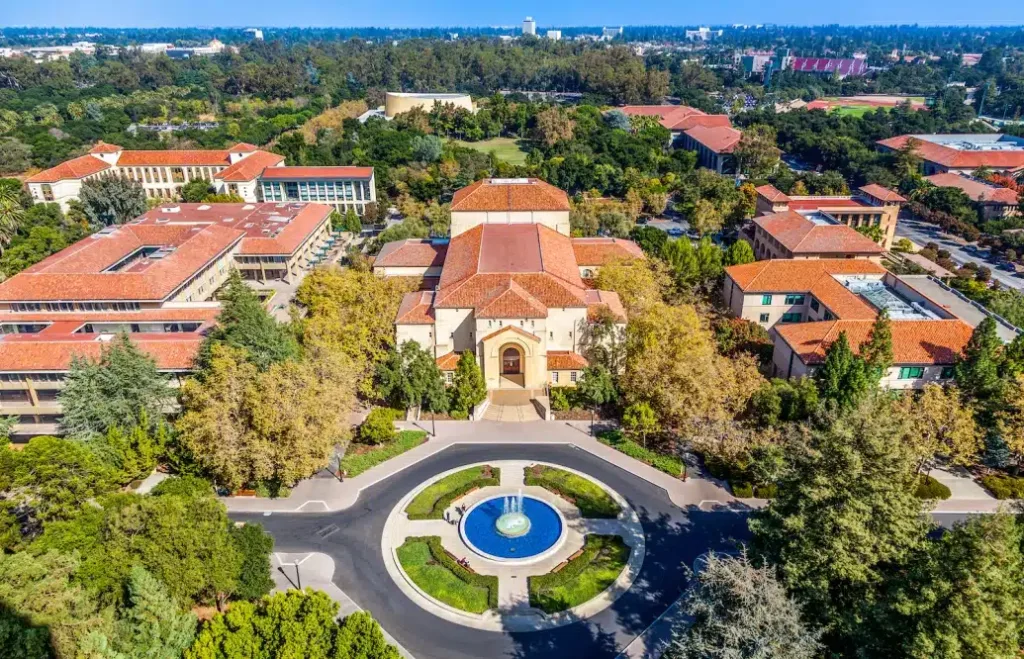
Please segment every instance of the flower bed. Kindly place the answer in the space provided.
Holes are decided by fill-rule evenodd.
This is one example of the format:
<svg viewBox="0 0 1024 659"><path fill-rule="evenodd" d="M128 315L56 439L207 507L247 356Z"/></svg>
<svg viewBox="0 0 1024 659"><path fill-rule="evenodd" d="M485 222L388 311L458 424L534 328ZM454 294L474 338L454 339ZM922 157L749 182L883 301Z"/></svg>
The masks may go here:
<svg viewBox="0 0 1024 659"><path fill-rule="evenodd" d="M584 518L616 518L621 511L621 507L610 495L594 482L566 470L540 465L534 465L527 468L525 476L525 485L539 486L557 494L577 506Z"/></svg>
<svg viewBox="0 0 1024 659"><path fill-rule="evenodd" d="M427 440L427 432L406 430L398 432L394 440L378 445L350 444L348 451L340 462L339 469L347 472L348 477L353 477L371 468L418 446Z"/></svg>
<svg viewBox="0 0 1024 659"><path fill-rule="evenodd" d="M488 486L496 486L500 484L500 470L487 465L469 468L450 474L430 485L414 497L405 510L410 520L442 519L444 511L456 500L475 489Z"/></svg>
<svg viewBox="0 0 1024 659"><path fill-rule="evenodd" d="M462 566L444 549L438 536L407 538L401 547L397 549L398 560L403 570L416 585L430 596L449 606L472 613L479 614L497 606L498 590L498 577L478 574Z"/></svg>
<svg viewBox="0 0 1024 659"><path fill-rule="evenodd" d="M556 572L528 578L530 605L550 614L572 608L597 596L615 582L628 562L631 550L620 536L588 535L581 553Z"/></svg>
<svg viewBox="0 0 1024 659"><path fill-rule="evenodd" d="M611 447L631 457L677 478L686 478L686 467L681 458L657 453L644 447L629 439L619 430L612 430L598 433L598 441Z"/></svg>

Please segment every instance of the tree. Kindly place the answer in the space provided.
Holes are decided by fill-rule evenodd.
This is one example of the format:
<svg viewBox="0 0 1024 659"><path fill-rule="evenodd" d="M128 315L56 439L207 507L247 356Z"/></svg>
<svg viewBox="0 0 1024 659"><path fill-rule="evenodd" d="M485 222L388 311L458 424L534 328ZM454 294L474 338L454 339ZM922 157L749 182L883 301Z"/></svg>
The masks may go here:
<svg viewBox="0 0 1024 659"><path fill-rule="evenodd" d="M537 113L535 117L536 125L535 131L537 140L550 147L561 141L570 141L573 137L575 123L563 109L557 106L552 106Z"/></svg>
<svg viewBox="0 0 1024 659"><path fill-rule="evenodd" d="M713 233L721 229L724 223L725 218L721 210L715 206L712 202L706 199L701 199L696 202L692 212L688 216L689 222L692 228L702 235Z"/></svg>
<svg viewBox="0 0 1024 659"><path fill-rule="evenodd" d="M754 124L744 128L741 138L734 151L733 155L737 162L739 173L744 173L754 179L764 179L775 171L778 165L780 152L776 144L777 139L776 130L771 126L764 124Z"/></svg>
<svg viewBox="0 0 1024 659"><path fill-rule="evenodd" d="M122 224L145 213L147 209L144 190L141 183L120 177L111 177L85 180L78 195L87 216L92 224L103 226L115 224Z"/></svg>
<svg viewBox="0 0 1024 659"><path fill-rule="evenodd" d="M981 433L976 423L973 408L961 402L959 390L955 387L945 387L935 384L927 384L920 393L906 392L895 403L893 412L905 418L908 423L907 433L901 440L913 454L918 472L922 469L937 455L946 456L951 463L964 466L973 464L983 446Z"/></svg>
<svg viewBox="0 0 1024 659"><path fill-rule="evenodd" d="M486 399L487 395L486 384L473 352L467 350L461 354L453 377L453 381L450 391L450 410L461 415L468 415L476 405Z"/></svg>
<svg viewBox="0 0 1024 659"><path fill-rule="evenodd" d="M180 190L180 195L183 202L190 203L199 203L205 201L206 197L215 193L215 188L207 179L197 178L190 181L182 186Z"/></svg>
<svg viewBox="0 0 1024 659"><path fill-rule="evenodd" d="M628 131L632 128L630 117L627 115L621 109L613 109L604 114L605 121L610 128Z"/></svg>
<svg viewBox="0 0 1024 659"><path fill-rule="evenodd" d="M183 612L178 603L171 598L166 587L143 567L137 565L130 570L127 585L126 605L116 626L113 645L125 658L168 659L178 659L193 641L196 629L196 615L190 612Z"/></svg>
<svg viewBox="0 0 1024 659"><path fill-rule="evenodd" d="M771 567L752 565L745 551L738 557L722 557L710 552L696 577L696 582L686 595L683 609L692 622L675 631L673 644L666 655L672 659L812 659L819 656L821 632L809 628L802 622L799 604L791 599L776 578Z"/></svg>
<svg viewBox="0 0 1024 659"><path fill-rule="evenodd" d="M443 376L433 357L417 343L413 341L407 341L393 351L390 355L377 369L378 390L382 397L406 408L418 407L431 412L442 412L447 410L448 399Z"/></svg>
<svg viewBox="0 0 1024 659"><path fill-rule="evenodd" d="M963 356L958 358L955 368L955 376L957 384L967 399L975 401L982 407L997 402L1000 396L1003 384L999 374L1001 362L1001 349L1002 343L998 336L995 321L987 316L975 328L964 350Z"/></svg>
<svg viewBox="0 0 1024 659"><path fill-rule="evenodd" d="M0 139L0 175L9 174L20 174L30 167L32 151L31 147L14 137L4 137Z"/></svg>
<svg viewBox="0 0 1024 659"><path fill-rule="evenodd" d="M862 359L853 353L849 345L845 332L840 332L838 338L827 347L824 364L816 374L822 400L831 401L841 408L854 407L869 391L870 383L868 378L867 367Z"/></svg>
<svg viewBox="0 0 1024 659"><path fill-rule="evenodd" d="M662 301L664 292L669 288L669 277L656 261L649 259L621 259L611 261L602 266L597 274L596 287L601 290L608 290L618 293L627 311L631 315Z"/></svg>
<svg viewBox="0 0 1024 659"><path fill-rule="evenodd" d="M213 343L220 343L245 350L249 360L253 362L260 371L266 371L272 364L297 358L299 349L297 342L287 327L277 322L267 311L257 295L245 282L237 270L232 269L221 295L222 307L217 319L217 325L209 331L198 359L201 370L205 368L210 358L210 350Z"/></svg>
<svg viewBox="0 0 1024 659"><path fill-rule="evenodd" d="M756 260L753 250L749 242L743 239L738 239L725 251L724 262L726 266L742 265L753 262Z"/></svg>
<svg viewBox="0 0 1024 659"><path fill-rule="evenodd" d="M256 600L270 593L274 585L271 575L270 557L274 546L274 538L265 531L261 525L253 523L247 523L240 526L231 526L229 530L231 538L242 559L238 582L233 594L236 599Z"/></svg>
<svg viewBox="0 0 1024 659"><path fill-rule="evenodd" d="M73 356L65 384L58 397L63 409L62 428L71 437L86 438L105 433L111 427L137 427L144 417L153 423L159 421L173 400L168 377L159 371L153 358L139 349L124 332L102 348L100 358L96 361Z"/></svg>
<svg viewBox="0 0 1024 659"><path fill-rule="evenodd" d="M396 647L388 643L380 627L367 611L358 611L347 616L341 621L335 641L333 659L399 659L400 655Z"/></svg>
<svg viewBox="0 0 1024 659"><path fill-rule="evenodd" d="M350 208L345 212L342 229L357 236L362 232L362 223L354 209Z"/></svg>
<svg viewBox="0 0 1024 659"><path fill-rule="evenodd" d="M783 585L800 601L808 615L841 636L853 633L864 606L871 604L877 584L883 579L887 566L903 562L924 544L927 526L921 515L923 505L913 494L917 478L909 452L898 441L905 431L901 417L886 413L882 394L872 394L848 411L832 415L811 428L803 427L790 445L787 458L789 466L778 483L778 494L768 507L754 514L749 522L755 558L776 566Z"/></svg>
<svg viewBox="0 0 1024 659"><path fill-rule="evenodd" d="M653 227L645 226L636 226L630 231L629 238L640 246L646 255L651 256L655 256L660 255L663 245L667 243L668 237L665 231Z"/></svg>
<svg viewBox="0 0 1024 659"><path fill-rule="evenodd" d="M358 440L364 444L379 445L392 441L395 437L396 432L394 427L395 413L389 408L374 407L369 413L358 429Z"/></svg>
<svg viewBox="0 0 1024 659"><path fill-rule="evenodd" d="M17 193L5 187L0 189L0 246L7 246L17 233L23 222L25 213L22 207Z"/></svg>
<svg viewBox="0 0 1024 659"><path fill-rule="evenodd" d="M411 140L412 156L414 160L424 163L433 163L440 160L443 150L443 142L437 135L418 135Z"/></svg>
<svg viewBox="0 0 1024 659"><path fill-rule="evenodd" d="M594 418L596 409L614 400L617 396L615 384L611 374L604 366L598 365L596 366L587 366L584 370L576 385L577 395L591 410L591 434L594 435Z"/></svg>
<svg viewBox="0 0 1024 659"><path fill-rule="evenodd" d="M882 308L872 325L868 338L859 348L859 356L863 360L866 370L866 374L874 384L878 383L893 363L892 332L888 309Z"/></svg>
<svg viewBox="0 0 1024 659"><path fill-rule="evenodd" d="M646 435L650 432L656 431L658 427L657 416L648 403L642 401L628 406L623 413L623 424L626 429L632 433L641 435L643 445L646 449Z"/></svg>
<svg viewBox="0 0 1024 659"><path fill-rule="evenodd" d="M347 415L354 406L354 371L344 356L316 349L305 360L277 362L261 373L244 350L214 343L211 350L209 363L200 380L194 377L186 380L180 391L182 413L176 422L177 440L218 483L233 489L256 484L290 485L326 466L334 446L348 438Z"/></svg>

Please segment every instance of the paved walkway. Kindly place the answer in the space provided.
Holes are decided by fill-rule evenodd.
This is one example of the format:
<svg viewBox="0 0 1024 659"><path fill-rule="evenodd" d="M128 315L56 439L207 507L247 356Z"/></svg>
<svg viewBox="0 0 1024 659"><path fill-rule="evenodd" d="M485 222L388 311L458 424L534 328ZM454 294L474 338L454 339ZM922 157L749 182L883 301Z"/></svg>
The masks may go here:
<svg viewBox="0 0 1024 659"><path fill-rule="evenodd" d="M589 422L540 422L528 424L497 422L436 421L437 435L421 445L344 482L326 478L309 479L296 485L288 497L277 499L230 497L222 499L229 510L235 512L304 512L315 513L343 510L355 505L362 490L452 446L467 444L550 444L569 445L585 451L625 470L665 490L673 503L679 507L696 506L706 511L747 510L763 506L764 501L752 500L742 501L735 498L717 481L700 477L691 477L684 481L639 462L599 442L589 435ZM417 424L404 422L397 425L403 428L421 428ZM430 430L429 424L421 427Z"/></svg>

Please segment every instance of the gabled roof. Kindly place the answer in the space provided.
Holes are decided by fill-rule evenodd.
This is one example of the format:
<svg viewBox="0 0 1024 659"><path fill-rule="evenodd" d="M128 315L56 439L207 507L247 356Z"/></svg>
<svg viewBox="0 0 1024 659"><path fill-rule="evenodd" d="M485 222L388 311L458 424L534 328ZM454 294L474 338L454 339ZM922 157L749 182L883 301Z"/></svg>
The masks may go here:
<svg viewBox="0 0 1024 659"><path fill-rule="evenodd" d="M731 153L738 144L742 136L740 130L725 126L706 127L702 126L696 126L684 132L687 136L715 153Z"/></svg>
<svg viewBox="0 0 1024 659"><path fill-rule="evenodd" d="M582 370L588 366L588 361L581 355L577 353L568 351L553 351L549 350L546 357L548 371L575 370Z"/></svg>
<svg viewBox="0 0 1024 659"><path fill-rule="evenodd" d="M385 244L373 262L374 267L431 267L443 265L448 247L447 243L435 243L428 239L408 239L401 241L394 241Z"/></svg>
<svg viewBox="0 0 1024 659"><path fill-rule="evenodd" d="M809 291L814 282L824 276L865 274L884 275L887 271L879 265L867 259L809 259L805 260L763 260L741 265L727 267L724 272L746 293L775 293Z"/></svg>
<svg viewBox="0 0 1024 659"><path fill-rule="evenodd" d="M882 254L884 250L872 240L844 224L817 224L792 210L753 218L754 223L777 240L794 254L820 254L824 253L847 254Z"/></svg>
<svg viewBox="0 0 1024 659"><path fill-rule="evenodd" d="M968 343L973 331L969 325L957 319L947 320L895 320L891 322L893 357L893 365L952 365ZM820 322L783 324L776 326L775 330L780 338L790 346L803 363L811 365L823 363L828 348L844 331L853 352L858 353L861 344L868 340L874 320L836 320Z"/></svg>
<svg viewBox="0 0 1024 659"><path fill-rule="evenodd" d="M451 205L451 211L455 212L478 211L482 212L519 211L568 211L570 208L566 192L539 179L501 179L493 178L480 180L455 192Z"/></svg>
<svg viewBox="0 0 1024 659"><path fill-rule="evenodd" d="M510 333L517 334L529 340L540 343L540 338L533 334L517 326L511 325L507 325L485 336L480 341L487 341L503 334Z"/></svg>
<svg viewBox="0 0 1024 659"><path fill-rule="evenodd" d="M771 202L789 202L791 198L770 184L766 184L761 186L756 187L755 190L760 196Z"/></svg>
<svg viewBox="0 0 1024 659"><path fill-rule="evenodd" d="M79 179L101 172L111 167L108 163L92 155L85 155L64 162L54 167L42 171L28 178L26 183L55 183L62 180Z"/></svg>
<svg viewBox="0 0 1024 659"><path fill-rule="evenodd" d="M907 201L906 199L894 191L890 189L877 184L872 183L859 188L860 191L865 194L885 203L903 203Z"/></svg>
<svg viewBox="0 0 1024 659"><path fill-rule="evenodd" d="M899 150L911 139L916 140L915 153L925 160L951 168L975 169L981 167L988 167L1011 170L1024 169L1024 149L1015 149L1003 151L989 150L965 150L957 149L923 139L922 136L903 135L879 141L878 144L893 150Z"/></svg>
<svg viewBox="0 0 1024 659"><path fill-rule="evenodd" d="M0 341L0 371L9 372L55 372L67 371L73 357L99 360L106 342L100 340L94 335L70 335L61 340L34 341L12 340L6 337ZM153 357L159 370L166 371L187 371L192 369L194 360L205 337L195 333L153 333L131 335L132 342L142 351Z"/></svg>
<svg viewBox="0 0 1024 659"><path fill-rule="evenodd" d="M546 318L548 308L513 279L509 279L487 293L478 303L475 308L475 317L480 318Z"/></svg>
<svg viewBox="0 0 1024 659"><path fill-rule="evenodd" d="M117 167L146 166L212 166L225 167L230 164L227 150L127 150L122 152L117 161Z"/></svg>
<svg viewBox="0 0 1024 659"><path fill-rule="evenodd" d="M213 176L217 179L229 182L246 182L256 179L267 167L271 168L284 161L284 156L264 151L256 151L224 169Z"/></svg>
<svg viewBox="0 0 1024 659"><path fill-rule="evenodd" d="M571 238L572 246L576 261L579 266L600 266L617 259L644 258L643 250L633 241L618 238L598 237L589 237L585 238Z"/></svg>
<svg viewBox="0 0 1024 659"><path fill-rule="evenodd" d="M451 351L439 357L437 357L435 361L440 371L452 371L456 370L461 354L453 351Z"/></svg>
<svg viewBox="0 0 1024 659"><path fill-rule="evenodd" d="M246 143L237 143L228 150L229 153L241 153L252 152L258 150L258 147L252 144Z"/></svg>
<svg viewBox="0 0 1024 659"><path fill-rule="evenodd" d="M109 154L123 151L123 147L113 144L106 143L102 141L98 141L89 151L90 154Z"/></svg>
<svg viewBox="0 0 1024 659"><path fill-rule="evenodd" d="M991 184L981 180L956 173L947 172L925 177L928 181L939 187L951 187L960 189L974 201L996 204L1013 205L1018 204L1018 194L1011 189Z"/></svg>
<svg viewBox="0 0 1024 659"><path fill-rule="evenodd" d="M627 105L618 109L630 116L657 116L661 125L669 130L684 131L697 126L732 126L727 114L709 115L700 110L688 106L664 105Z"/></svg>
<svg viewBox="0 0 1024 659"><path fill-rule="evenodd" d="M594 289L588 289L585 293L587 305L588 320L593 322L600 319L603 313L610 312L615 319L626 322L627 316L618 293L611 291L606 291Z"/></svg>
<svg viewBox="0 0 1024 659"><path fill-rule="evenodd" d="M395 321L396 325L415 324L423 324L432 325L435 321L433 303L434 293L430 291L419 291L404 294Z"/></svg>

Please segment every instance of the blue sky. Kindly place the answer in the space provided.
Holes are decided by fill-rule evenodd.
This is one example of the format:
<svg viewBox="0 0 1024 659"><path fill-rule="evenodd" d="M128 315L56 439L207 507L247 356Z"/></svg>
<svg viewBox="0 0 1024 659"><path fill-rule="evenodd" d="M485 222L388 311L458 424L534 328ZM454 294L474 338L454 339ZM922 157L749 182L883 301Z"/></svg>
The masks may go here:
<svg viewBox="0 0 1024 659"><path fill-rule="evenodd" d="M927 25L993 25L1024 24L1024 2L966 2L962 0L864 0L832 2L801 0L705 0L701 2L661 0L568 0L516 3L457 0L238 0L230 2L203 0L174 0L162 2L151 0L4 0L0 26L107 26L111 27L244 26L384 26L401 27L513 25L532 14L539 26L610 25L770 23L806 25L833 23L854 25L908 23Z"/></svg>

